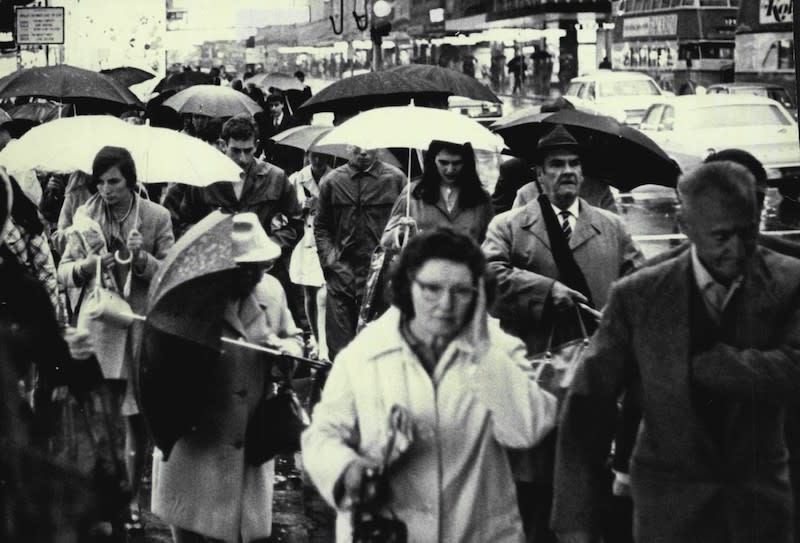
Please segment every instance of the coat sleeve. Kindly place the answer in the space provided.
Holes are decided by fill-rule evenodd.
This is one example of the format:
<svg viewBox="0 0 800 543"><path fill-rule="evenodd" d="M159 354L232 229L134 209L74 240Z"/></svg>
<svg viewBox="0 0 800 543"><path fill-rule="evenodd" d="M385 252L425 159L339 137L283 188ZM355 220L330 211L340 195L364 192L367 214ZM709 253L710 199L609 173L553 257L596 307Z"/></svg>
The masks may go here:
<svg viewBox="0 0 800 543"><path fill-rule="evenodd" d="M334 211L332 201L333 182L332 173L328 173L321 181L320 186L320 193L317 205L317 212L314 219L314 233L317 250L321 266L324 270L328 265L330 256L334 249L335 232L334 217Z"/></svg>
<svg viewBox="0 0 800 543"><path fill-rule="evenodd" d="M616 421L616 402L621 391L632 379L634 364L631 346L630 319L624 304L630 293L624 292L617 285L612 288L609 302L585 359L578 368L564 405L557 441L552 526L554 531L562 533L582 531L593 532L603 519L601 509L603 497L608 493L608 484L606 464Z"/></svg>
<svg viewBox="0 0 800 543"><path fill-rule="evenodd" d="M73 192L67 192L64 198L64 202L59 215L57 224L57 228L51 235L52 246L59 254L63 254L66 249L67 241L67 236L66 231L72 224L74 214L77 208L77 198Z"/></svg>
<svg viewBox="0 0 800 543"><path fill-rule="evenodd" d="M638 245L632 238L623 223L619 220L618 227L618 236L620 240L620 264L619 277L623 277L644 266L645 258Z"/></svg>
<svg viewBox="0 0 800 543"><path fill-rule="evenodd" d="M350 376L350 362L344 350L339 356L331 371L322 394L321 400L315 407L311 425L302 435L302 451L304 467L324 499L332 506L336 507L335 489L347 466L360 457L356 450L360 441L358 421L353 385Z"/></svg>
<svg viewBox="0 0 800 543"><path fill-rule="evenodd" d="M500 445L514 449L527 449L533 447L555 427L557 415L557 398L539 387L535 380L530 364L525 358L526 350L523 342L505 335L498 327L490 344L495 345L503 344L507 356L488 356L481 360L472 386L478 400L484 404L491 413L495 438ZM503 338L496 337L500 335L507 336ZM489 351L495 353L499 349Z"/></svg>
<svg viewBox="0 0 800 543"><path fill-rule="evenodd" d="M719 343L708 350L692 357L693 376L696 381L712 390L731 397L752 401L754 393L759 400L774 403L797 402L800 395L800 294L796 293L788 306L791 310L788 316L783 320L784 324L773 347L762 349L753 348L739 349L730 345Z"/></svg>
<svg viewBox="0 0 800 543"><path fill-rule="evenodd" d="M486 238L482 245L482 249L486 257L488 273L495 279L497 287L496 298L492 311L492 315L502 320L512 319L524 322L531 319L535 322L541 321L542 315L555 279L513 266L512 258L513 235L512 231L513 225L507 214L501 214L493 219L489 225Z"/></svg>
<svg viewBox="0 0 800 543"><path fill-rule="evenodd" d="M152 254L145 251L144 253L145 265L139 268L134 268L134 273L138 276L148 281L155 275L159 268L161 262L165 257L168 251L174 244L174 238L171 220L169 212L161 206L157 204L152 204L156 206L156 212L152 215L156 223L155 229L154 250Z"/></svg>
<svg viewBox="0 0 800 543"><path fill-rule="evenodd" d="M297 327L288 306L285 292L279 283L280 290L280 300L278 304L280 308L279 315L279 321L275 324L274 329L281 341L281 346L290 354L294 356L302 356L303 350L302 330Z"/></svg>
<svg viewBox="0 0 800 543"><path fill-rule="evenodd" d="M284 251L292 249L302 237L304 225L302 209L298 201L296 190L289 181L284 172L282 171L270 175L274 175L278 178L271 181L280 183L282 187L278 209L285 215L287 222L279 228L272 230L271 236L274 240Z"/></svg>

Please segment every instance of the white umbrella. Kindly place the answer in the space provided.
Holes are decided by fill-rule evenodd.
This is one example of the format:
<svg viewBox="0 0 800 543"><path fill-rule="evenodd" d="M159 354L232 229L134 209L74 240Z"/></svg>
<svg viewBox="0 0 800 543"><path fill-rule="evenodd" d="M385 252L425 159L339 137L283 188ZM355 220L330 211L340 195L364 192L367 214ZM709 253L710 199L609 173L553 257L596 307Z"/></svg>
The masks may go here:
<svg viewBox="0 0 800 543"><path fill-rule="evenodd" d="M432 140L440 140L459 144L470 143L474 149L499 152L505 147L502 138L468 117L448 110L411 106L391 106L365 111L346 121L319 139L313 146L323 153L325 145L336 145L349 144L368 149L381 148L400 148L427 149Z"/></svg>
<svg viewBox="0 0 800 543"><path fill-rule="evenodd" d="M182 114L188 113L205 115L211 117L228 117L243 113L253 115L263 110L255 101L244 94L232 88L212 85L195 85L181 91L164 101L164 105L169 107Z"/></svg>
<svg viewBox="0 0 800 543"><path fill-rule="evenodd" d="M206 186L219 181L240 182L241 168L218 149L196 138L164 128L134 125L109 116L80 116L58 119L33 128L18 140L12 140L0 153L0 164L13 173L35 170L57 173L68 173L79 170L91 173L93 158L103 146L119 146L129 150L135 162L139 180L144 183L176 182L196 186Z"/></svg>

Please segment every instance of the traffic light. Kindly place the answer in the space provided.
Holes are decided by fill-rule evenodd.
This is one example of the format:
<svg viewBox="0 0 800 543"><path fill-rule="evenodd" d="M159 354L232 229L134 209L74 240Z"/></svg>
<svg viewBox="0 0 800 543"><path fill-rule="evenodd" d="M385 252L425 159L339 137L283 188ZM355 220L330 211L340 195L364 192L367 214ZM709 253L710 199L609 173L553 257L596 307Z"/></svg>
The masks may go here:
<svg viewBox="0 0 800 543"><path fill-rule="evenodd" d="M382 37L388 36L392 29L392 21L394 13L394 3L386 0L374 0L372 8L372 15L370 33L373 41L380 42Z"/></svg>

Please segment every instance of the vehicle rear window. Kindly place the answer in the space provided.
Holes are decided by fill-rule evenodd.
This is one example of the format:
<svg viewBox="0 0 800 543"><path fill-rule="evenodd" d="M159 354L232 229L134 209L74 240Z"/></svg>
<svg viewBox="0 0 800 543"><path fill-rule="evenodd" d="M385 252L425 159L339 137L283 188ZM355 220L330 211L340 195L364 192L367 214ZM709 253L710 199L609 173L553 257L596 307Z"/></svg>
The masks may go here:
<svg viewBox="0 0 800 543"><path fill-rule="evenodd" d="M686 117L686 128L695 129L712 127L717 128L768 125L790 125L791 121L774 105L743 104L737 105L714 106L694 109Z"/></svg>
<svg viewBox="0 0 800 543"><path fill-rule="evenodd" d="M599 97L627 96L650 95L660 95L658 88L654 82L646 80L622 80L618 81L604 81L599 85Z"/></svg>
<svg viewBox="0 0 800 543"><path fill-rule="evenodd" d="M580 89L580 88L585 84L580 82L576 82L569 85L565 94L569 96L577 96Z"/></svg>

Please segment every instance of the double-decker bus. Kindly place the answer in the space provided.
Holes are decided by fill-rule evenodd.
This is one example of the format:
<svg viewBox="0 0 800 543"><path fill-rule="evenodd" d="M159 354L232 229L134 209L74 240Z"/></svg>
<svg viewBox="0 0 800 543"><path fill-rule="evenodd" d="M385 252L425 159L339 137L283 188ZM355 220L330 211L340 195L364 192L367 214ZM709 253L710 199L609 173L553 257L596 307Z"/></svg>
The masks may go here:
<svg viewBox="0 0 800 543"><path fill-rule="evenodd" d="M612 56L612 65L615 70L642 71L654 78L664 89L681 94L694 92L696 86L733 81L733 73L736 20L739 0L621 0L615 5Z"/></svg>
<svg viewBox="0 0 800 543"><path fill-rule="evenodd" d="M767 83L783 86L794 99L796 95L794 46L792 21L793 15L793 0L742 0L738 15L738 25L735 38L735 81Z"/></svg>

